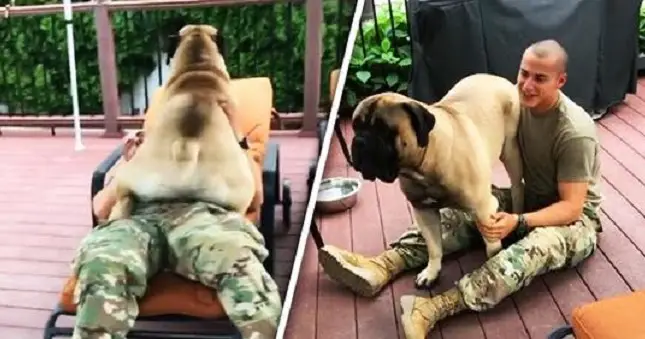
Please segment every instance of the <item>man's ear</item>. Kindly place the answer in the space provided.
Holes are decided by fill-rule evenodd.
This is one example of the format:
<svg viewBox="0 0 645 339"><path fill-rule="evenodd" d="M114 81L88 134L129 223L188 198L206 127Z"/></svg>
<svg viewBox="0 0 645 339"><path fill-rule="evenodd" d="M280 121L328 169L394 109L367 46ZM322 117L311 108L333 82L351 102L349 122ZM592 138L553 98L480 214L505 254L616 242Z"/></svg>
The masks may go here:
<svg viewBox="0 0 645 339"><path fill-rule="evenodd" d="M424 106L417 102L411 101L401 103L402 108L407 114L409 118L411 126L417 138L417 144L421 147L426 147L429 142L429 134L435 126L436 121L434 115L427 110Z"/></svg>
<svg viewBox="0 0 645 339"><path fill-rule="evenodd" d="M565 84L567 80L567 73L563 72L558 78L558 88L561 89Z"/></svg>

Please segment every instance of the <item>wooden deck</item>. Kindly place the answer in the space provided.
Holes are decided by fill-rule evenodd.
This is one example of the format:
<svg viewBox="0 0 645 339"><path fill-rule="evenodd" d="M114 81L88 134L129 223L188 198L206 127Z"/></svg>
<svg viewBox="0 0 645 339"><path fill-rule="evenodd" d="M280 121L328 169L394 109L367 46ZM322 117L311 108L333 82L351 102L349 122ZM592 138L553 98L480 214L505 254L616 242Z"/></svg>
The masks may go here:
<svg viewBox="0 0 645 339"><path fill-rule="evenodd" d="M429 338L457 339L498 338L502 339L545 338L552 329L567 322L574 307L591 301L645 288L645 105L645 81L641 80L637 96L630 95L616 113L606 116L597 125L602 144L602 187L605 198L602 217L604 232L600 235L599 250L578 268L547 274L503 302L493 310L481 313L465 313L442 322L429 334ZM309 239L287 330L287 339L336 338L351 339L358 338L380 339L405 338L399 323L400 310L399 299L402 294L425 294L413 287L413 275L402 276L374 299L356 297L329 279L318 266L315 244ZM326 243L368 255L374 255L385 249L387 244L397 238L412 222L409 209L397 184L372 183L365 181L359 196L359 202L351 211L322 218L319 225ZM482 248L445 260L439 284L432 293L443 291L464 274L471 271L485 260ZM347 166L335 138L327 162L325 177L341 175L361 177ZM501 168L496 173L496 184L507 184L508 180Z"/></svg>
<svg viewBox="0 0 645 339"><path fill-rule="evenodd" d="M74 142L69 131L58 130L58 136L50 137L48 129L41 132L17 132L4 129L0 141L0 220L0 338L23 339L42 338L42 329L51 310L55 306L63 283L70 272L70 263L80 239L90 231L90 176L95 167L117 144L118 140L87 135L84 140L86 150L77 153L73 150ZM293 193L292 224L290 231L285 233L279 220L277 224L276 245L276 278L283 293L286 289L303 220L306 200L306 180L310 162L316 155L317 140L313 138L301 138L294 136L276 136L271 138L281 144L281 165L282 176L291 180ZM67 320L62 323L68 325L71 321ZM279 208L275 214L281 215Z"/></svg>

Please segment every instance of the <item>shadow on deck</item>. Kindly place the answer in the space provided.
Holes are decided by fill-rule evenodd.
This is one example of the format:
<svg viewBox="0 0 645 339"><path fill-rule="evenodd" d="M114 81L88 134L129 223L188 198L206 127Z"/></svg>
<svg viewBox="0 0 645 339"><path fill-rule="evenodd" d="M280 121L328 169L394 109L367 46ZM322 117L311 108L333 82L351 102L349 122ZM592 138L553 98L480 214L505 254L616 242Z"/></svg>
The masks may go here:
<svg viewBox="0 0 645 339"><path fill-rule="evenodd" d="M622 106L596 124L602 145L602 188L604 196L602 219L604 230L599 237L599 250L588 260L578 267L548 274L535 280L528 286L490 311L479 313L465 313L441 323L429 334L429 338L458 339L529 338L544 339L552 329L569 321L573 308L591 301L645 288L645 225L645 81L641 80L638 86L638 95L629 95ZM401 295L427 293L414 289L413 274L403 276L373 299L356 297L330 280L319 268L315 244L309 239L287 330L287 339L361 338L380 339L405 338L399 323L400 313L399 299ZM385 249L388 243L396 239L412 222L410 210L397 184L374 183L365 181L355 208L345 213L323 217L319 223L325 242L368 255L374 255ZM432 292L440 292L452 286L452 282L479 266L486 259L482 248L445 260L439 284ZM324 177L339 176L361 177L347 166L335 137L332 143ZM501 166L496 172L496 184L509 185Z"/></svg>
<svg viewBox="0 0 645 339"><path fill-rule="evenodd" d="M100 138L88 131L83 141L87 149L81 152L74 152L74 142L71 132L60 130L57 137L49 137L49 130L33 132L3 130L4 136L0 137L0 216L0 318L0 338L33 339L42 337L42 329L51 310L55 306L64 282L70 273L70 263L80 239L89 232L91 226L90 193L90 178L93 170L114 148L120 140ZM275 267L276 279L284 296L303 220L307 197L306 181L310 162L316 155L317 139L282 135L270 137L281 144L281 176L291 181L293 201L291 229L286 234L280 220L276 221L276 244ZM280 216L281 212L277 210L275 215Z"/></svg>

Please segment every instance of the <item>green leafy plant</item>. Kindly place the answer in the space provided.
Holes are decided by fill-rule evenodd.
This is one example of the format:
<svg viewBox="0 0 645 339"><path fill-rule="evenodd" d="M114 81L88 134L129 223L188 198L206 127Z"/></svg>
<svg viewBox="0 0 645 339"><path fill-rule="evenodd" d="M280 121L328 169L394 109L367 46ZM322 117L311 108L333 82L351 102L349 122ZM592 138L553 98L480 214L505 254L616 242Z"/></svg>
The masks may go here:
<svg viewBox="0 0 645 339"><path fill-rule="evenodd" d="M120 95L129 94L146 77L158 78L153 72L160 58L162 65L167 61L162 55L170 34L175 34L183 22L214 24L226 35L227 63L233 78L263 76L271 78L275 95L274 99L277 110L285 113L302 110L303 97L306 15L304 5L280 4L192 8L176 10L114 11L111 15L115 44L118 75L118 87ZM0 21L0 103L8 106L9 112L23 112L27 114L71 114L66 30L62 14L15 17ZM82 114L102 113L102 101L95 28L93 12L73 14L79 102ZM344 49L353 9L345 0L341 12L339 5L341 0L324 0L322 79L321 89L329 87L327 74L340 65L337 48ZM61 2L54 0L19 0L15 5L35 5ZM145 88L146 96L150 99L155 88ZM337 35L343 36L338 47ZM0 0L3 7L10 0Z"/></svg>
<svg viewBox="0 0 645 339"><path fill-rule="evenodd" d="M392 12L387 4L376 8L376 20L372 19L362 22L361 32L357 38L353 51L345 87L343 98L345 108L352 108L363 98L375 93L390 91L401 93L407 91L409 73L411 64L410 42L407 27L407 18L404 3L392 1Z"/></svg>

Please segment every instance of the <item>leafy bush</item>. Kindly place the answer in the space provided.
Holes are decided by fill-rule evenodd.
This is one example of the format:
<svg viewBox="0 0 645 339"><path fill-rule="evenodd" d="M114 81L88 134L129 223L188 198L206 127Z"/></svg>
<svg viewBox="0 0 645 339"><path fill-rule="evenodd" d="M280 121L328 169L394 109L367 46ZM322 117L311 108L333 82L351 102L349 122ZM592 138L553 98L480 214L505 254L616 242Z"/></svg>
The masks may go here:
<svg viewBox="0 0 645 339"><path fill-rule="evenodd" d="M392 9L391 13L388 4L382 5L376 8L376 20L370 19L361 23L362 33L359 31L353 51L343 96L344 108L353 108L361 99L372 94L387 91L402 93L407 91L408 81L411 63L411 53L410 42L407 25L407 19L404 1L391 1Z"/></svg>
<svg viewBox="0 0 645 339"><path fill-rule="evenodd" d="M169 34L175 34L184 22L213 24L221 29L226 36L228 64L232 77L270 76L274 88L276 108L280 111L297 111L302 109L303 94L306 17L304 5L281 4L193 8L177 10L157 10L130 12L116 11L112 13L118 73L119 94L129 93L138 82L154 70L162 54ZM16 17L0 21L0 89L0 102L9 105L9 112L24 112L40 114L68 114L71 110L66 32L62 13L55 15ZM102 102L95 27L93 13L74 13L74 28L77 75L80 109L84 114L102 112ZM323 50L322 71L324 75L340 64L337 48L343 49L351 20L353 7L345 3L339 15L339 0L324 0ZM16 5L34 5L61 2L54 0L19 0ZM328 88L328 76L323 76L321 88ZM336 43L338 34L343 38L339 47ZM9 0L0 0L0 5L5 5ZM147 89L150 98L152 89Z"/></svg>

